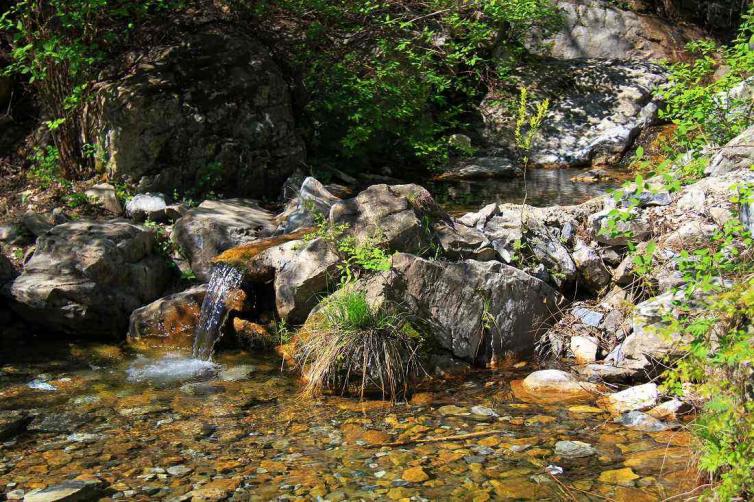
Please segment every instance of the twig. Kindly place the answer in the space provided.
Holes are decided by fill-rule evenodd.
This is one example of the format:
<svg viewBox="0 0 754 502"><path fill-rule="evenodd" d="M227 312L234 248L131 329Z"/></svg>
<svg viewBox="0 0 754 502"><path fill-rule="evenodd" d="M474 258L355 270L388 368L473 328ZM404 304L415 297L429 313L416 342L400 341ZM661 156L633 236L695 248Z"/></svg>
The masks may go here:
<svg viewBox="0 0 754 502"><path fill-rule="evenodd" d="M463 434L447 436L432 438L416 439L379 444L366 446L368 448L395 447L413 444L430 443L448 441L454 441L475 438L504 433L504 430L489 430L491 431L486 431Z"/></svg>

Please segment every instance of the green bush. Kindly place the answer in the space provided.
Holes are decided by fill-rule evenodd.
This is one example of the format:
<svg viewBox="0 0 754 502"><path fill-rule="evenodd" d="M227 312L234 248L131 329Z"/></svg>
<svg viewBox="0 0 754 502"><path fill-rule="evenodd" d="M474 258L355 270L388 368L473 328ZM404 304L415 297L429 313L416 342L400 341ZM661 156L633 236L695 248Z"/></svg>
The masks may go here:
<svg viewBox="0 0 754 502"><path fill-rule="evenodd" d="M754 7L745 14L737 37L731 45L723 47L710 40L693 41L687 47L696 57L692 63L677 63L668 66L670 72L669 83L659 94L666 102L660 116L677 124L676 141L683 149L697 149L705 145L722 145L737 135L752 122L753 102L749 99L730 96L729 91L754 73L754 51L750 48L754 37ZM721 69L724 73L718 76Z"/></svg>
<svg viewBox="0 0 754 502"><path fill-rule="evenodd" d="M364 165L417 162L432 165L445 161L453 148L448 136L464 125L482 94L503 77L523 53L521 41L534 27L555 27L559 18L551 0L478 0L463 2L452 0L404 1L366 0L270 0L265 2L237 0L235 4L251 12L260 26L287 26L283 31L294 66L301 75L308 102L306 111L313 148L322 162L335 161L354 170Z"/></svg>
<svg viewBox="0 0 754 502"><path fill-rule="evenodd" d="M307 382L305 392L311 395L318 395L327 390L343 394L353 392L363 397L367 393L378 392L385 398L397 398L406 395L412 383L422 370L419 359L419 350L422 343L421 337L402 314L370 306L365 293L355 289L352 284L348 284L325 299L300 332L296 350L296 358Z"/></svg>
<svg viewBox="0 0 754 502"><path fill-rule="evenodd" d="M0 29L11 42L11 63L1 73L19 75L33 88L43 108L47 125L58 153L61 175L68 179L79 178L88 174L92 163L86 147L83 143L80 110L89 95L91 81L111 56L133 41L132 35L148 16L181 5L181 0L144 0L136 2L128 0L15 0L0 17Z"/></svg>

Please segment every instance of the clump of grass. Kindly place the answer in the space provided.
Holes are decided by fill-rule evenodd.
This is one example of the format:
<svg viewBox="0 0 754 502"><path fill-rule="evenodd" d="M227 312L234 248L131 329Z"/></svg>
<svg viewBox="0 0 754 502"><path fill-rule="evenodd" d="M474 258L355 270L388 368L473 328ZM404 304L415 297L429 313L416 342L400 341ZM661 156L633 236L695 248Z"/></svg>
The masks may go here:
<svg viewBox="0 0 754 502"><path fill-rule="evenodd" d="M326 391L345 393L358 393L362 399L366 393L381 393L383 398L395 399L406 395L411 385L423 370L419 360L421 337L402 314L389 312L385 309L371 307L364 293L347 286L323 301L320 309L308 322L296 351L296 358L307 382L304 392L309 395L319 395Z"/></svg>

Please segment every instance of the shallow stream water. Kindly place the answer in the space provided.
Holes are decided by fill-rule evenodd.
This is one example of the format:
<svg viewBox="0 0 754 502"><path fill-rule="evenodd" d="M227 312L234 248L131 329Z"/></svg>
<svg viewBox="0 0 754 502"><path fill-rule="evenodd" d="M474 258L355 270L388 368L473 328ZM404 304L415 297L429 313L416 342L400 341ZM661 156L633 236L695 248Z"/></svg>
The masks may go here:
<svg viewBox="0 0 754 502"><path fill-rule="evenodd" d="M522 177L510 179L495 179L460 181L432 181L420 183L429 189L436 201L452 214L461 214L472 211L477 211L485 205L492 203L525 203L538 207L579 204L619 186L626 173L616 169L609 169L609 173L617 179L588 183L574 179L586 174L589 170L580 168L546 169L540 168L527 170L526 180Z"/></svg>
<svg viewBox="0 0 754 502"><path fill-rule="evenodd" d="M259 356L240 351L219 352L215 366L173 359L168 374L182 373L181 378L165 378L161 360L139 359L116 346L102 345L33 344L0 363L0 409L27 410L35 417L24 434L0 444L0 493L45 487L68 479L97 477L107 482L111 499L148 500L352 500L608 500L637 502L663 499L694 488L696 476L689 464L688 432L642 433L614 424L609 416L589 403L545 405L522 402L510 393L510 381L533 371L531 364L516 369L475 372L462 378L430 381L408 402L394 404L334 397L304 399L295 375L286 371L276 356ZM585 442L594 449L587 457L567 457L555 451L555 444L560 440ZM472 436L425 443L411 441L468 434Z"/></svg>

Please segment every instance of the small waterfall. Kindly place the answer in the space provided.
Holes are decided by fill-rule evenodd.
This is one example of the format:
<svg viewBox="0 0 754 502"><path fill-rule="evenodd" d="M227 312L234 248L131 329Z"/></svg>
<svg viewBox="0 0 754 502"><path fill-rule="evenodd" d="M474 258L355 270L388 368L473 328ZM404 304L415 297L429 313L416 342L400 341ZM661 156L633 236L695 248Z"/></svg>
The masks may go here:
<svg viewBox="0 0 754 502"><path fill-rule="evenodd" d="M213 267L206 295L202 304L199 322L196 328L193 349L193 357L202 360L211 360L215 345L222 335L220 331L226 310L226 301L228 293L239 287L243 276L241 271L227 264L218 264Z"/></svg>

